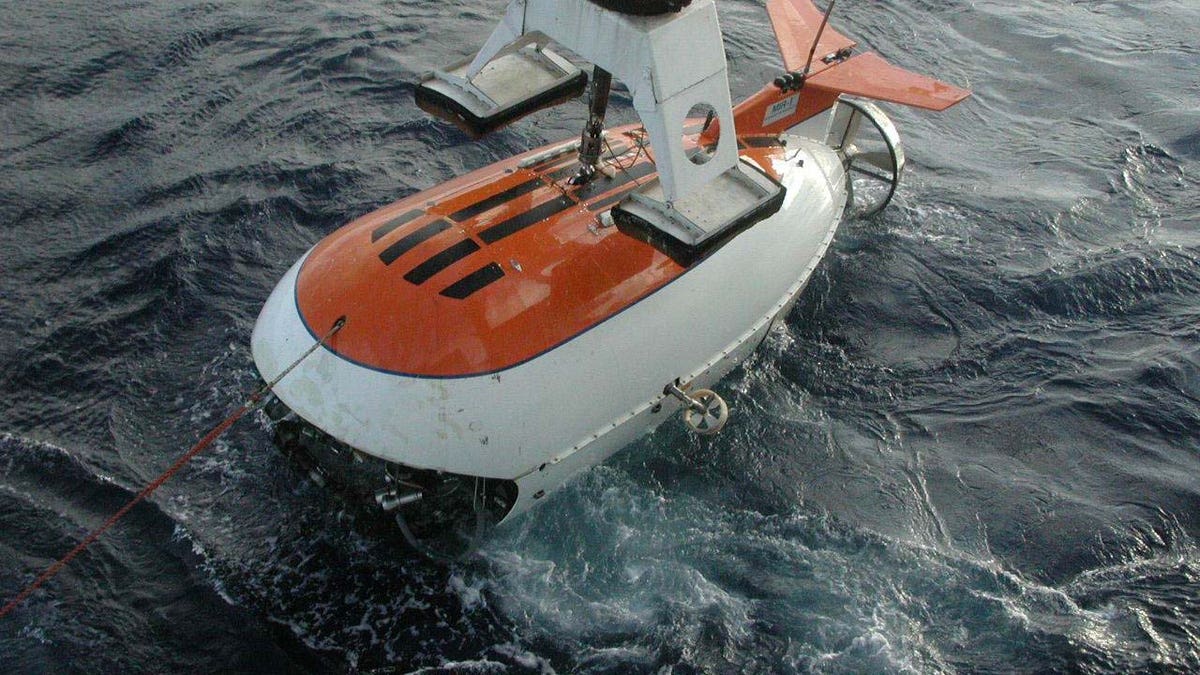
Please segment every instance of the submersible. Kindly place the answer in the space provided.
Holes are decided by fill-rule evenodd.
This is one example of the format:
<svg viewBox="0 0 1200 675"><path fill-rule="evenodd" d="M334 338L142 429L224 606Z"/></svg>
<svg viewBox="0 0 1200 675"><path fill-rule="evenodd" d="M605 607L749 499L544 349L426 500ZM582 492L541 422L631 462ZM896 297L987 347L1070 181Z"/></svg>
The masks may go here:
<svg viewBox="0 0 1200 675"><path fill-rule="evenodd" d="M719 432L730 412L716 389L721 378L755 349L795 302L847 214L871 212L887 204L903 171L904 157L894 126L868 97L940 111L964 99L968 92L890 65L824 24L827 18L808 0L771 0L766 4L788 72L734 106L714 0L632 4L597 0L515 0L475 57L424 76L415 93L420 107L474 135L488 134L532 112L589 93L589 115L579 138L531 150L405 198L358 218L317 243L282 278L262 309L252 339L255 364L268 381L341 320L342 328L276 388L271 410L280 443L296 451L315 479L337 483L393 515L410 540L423 542L513 519L577 475L667 420L681 420L697 433ZM625 85L641 123L605 130L604 120L613 79Z"/></svg>

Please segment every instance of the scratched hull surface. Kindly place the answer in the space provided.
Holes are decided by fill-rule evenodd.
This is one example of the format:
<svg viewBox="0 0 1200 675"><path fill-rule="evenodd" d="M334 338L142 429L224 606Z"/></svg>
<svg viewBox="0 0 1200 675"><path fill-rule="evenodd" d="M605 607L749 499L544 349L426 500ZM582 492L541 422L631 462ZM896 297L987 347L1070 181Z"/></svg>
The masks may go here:
<svg viewBox="0 0 1200 675"><path fill-rule="evenodd" d="M1198 668L1200 406L1200 147L1192 3L1159 1L1149 5L897 3L856 7L836 24L899 65L973 87L974 99L942 116L890 108L911 159L897 202L880 220L844 226L797 306L751 360L717 385L734 409L729 427L713 440L695 440L672 422L588 474L488 542L480 562L443 571L411 561L393 532L361 521L279 458L261 421L237 427L0 628L0 669L19 672L200 670L340 672L350 668L457 666L483 672L721 671L1184 670ZM273 285L305 250L350 219L458 174L577 133L580 107L541 113L479 143L422 116L409 88L420 72L466 53L437 36L485 33L502 6L420 2L264 5L154 2L102 10L30 4L9 8L0 34L3 137L0 155L0 382L0 594L7 598L168 464L255 385L248 335ZM736 98L750 94L776 72L771 32L760 3L725 0L720 5Z"/></svg>

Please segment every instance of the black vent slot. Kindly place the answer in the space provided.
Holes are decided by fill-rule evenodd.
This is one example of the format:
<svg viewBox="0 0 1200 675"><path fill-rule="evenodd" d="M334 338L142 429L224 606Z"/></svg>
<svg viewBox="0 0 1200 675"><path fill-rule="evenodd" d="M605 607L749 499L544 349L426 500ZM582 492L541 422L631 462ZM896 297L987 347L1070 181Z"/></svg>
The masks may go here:
<svg viewBox="0 0 1200 675"><path fill-rule="evenodd" d="M504 272L499 264L493 262L452 284L442 291L441 295L455 299L464 299L490 284L504 277Z"/></svg>
<svg viewBox="0 0 1200 675"><path fill-rule="evenodd" d="M376 228L372 233L372 242L376 242L399 227L415 219L425 213L420 209L414 209L388 221Z"/></svg>
<svg viewBox="0 0 1200 675"><path fill-rule="evenodd" d="M509 219L480 232L479 236L485 243L492 244L519 231L568 209L575 205L574 201L564 195L542 204L525 213Z"/></svg>
<svg viewBox="0 0 1200 675"><path fill-rule="evenodd" d="M439 219L402 238L382 251L378 256L385 264L389 265L405 253L426 240L450 228L451 224L443 219Z"/></svg>
<svg viewBox="0 0 1200 675"><path fill-rule="evenodd" d="M459 222L467 220L523 195L530 193L543 185L539 179L535 178L524 183L519 184L451 214L450 218Z"/></svg>
<svg viewBox="0 0 1200 675"><path fill-rule="evenodd" d="M455 244L428 259L413 269L404 276L406 280L414 284L419 285L456 262L479 250L480 246L470 239L466 239Z"/></svg>

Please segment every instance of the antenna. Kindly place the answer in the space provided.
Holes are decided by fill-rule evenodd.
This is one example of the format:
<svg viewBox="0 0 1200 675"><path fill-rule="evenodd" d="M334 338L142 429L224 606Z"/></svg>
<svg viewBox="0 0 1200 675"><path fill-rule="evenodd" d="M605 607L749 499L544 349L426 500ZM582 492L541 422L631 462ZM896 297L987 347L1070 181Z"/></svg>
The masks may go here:
<svg viewBox="0 0 1200 675"><path fill-rule="evenodd" d="M802 78L807 76L810 70L811 64L813 59L821 37L836 3L836 0L830 0L830 4L826 11L816 34L801 76Z"/></svg>

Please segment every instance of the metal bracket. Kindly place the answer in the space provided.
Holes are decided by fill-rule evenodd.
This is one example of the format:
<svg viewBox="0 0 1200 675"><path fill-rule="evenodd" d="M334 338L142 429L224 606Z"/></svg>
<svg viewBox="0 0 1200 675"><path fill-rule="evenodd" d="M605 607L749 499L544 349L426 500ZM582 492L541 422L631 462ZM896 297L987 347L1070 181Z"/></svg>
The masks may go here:
<svg viewBox="0 0 1200 675"><path fill-rule="evenodd" d="M678 386L678 381L670 383L664 388L664 394L671 395L683 403L690 409L697 412L704 412L705 406L698 400L690 396Z"/></svg>
<svg viewBox="0 0 1200 675"><path fill-rule="evenodd" d="M385 513L394 511L402 506L413 503L422 499L425 494L418 490L402 493L398 492L395 488L386 487L377 491L374 496L376 502Z"/></svg>

